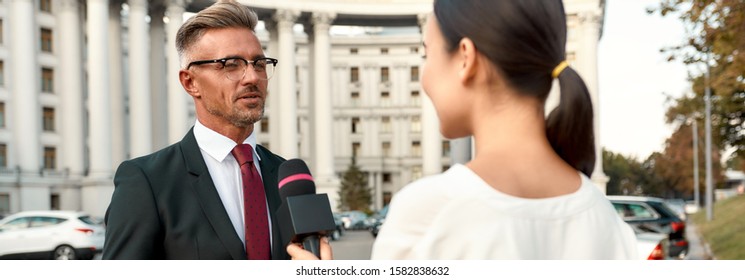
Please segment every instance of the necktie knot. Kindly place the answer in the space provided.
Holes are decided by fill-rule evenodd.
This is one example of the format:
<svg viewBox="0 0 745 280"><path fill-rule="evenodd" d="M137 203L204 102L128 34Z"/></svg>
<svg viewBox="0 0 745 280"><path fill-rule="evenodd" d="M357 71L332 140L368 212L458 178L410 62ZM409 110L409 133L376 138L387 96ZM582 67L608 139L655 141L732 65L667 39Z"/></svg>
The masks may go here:
<svg viewBox="0 0 745 280"><path fill-rule="evenodd" d="M252 162L253 162L253 148L248 144L240 144L235 146L231 153L235 158L239 164L241 166L247 163Z"/></svg>

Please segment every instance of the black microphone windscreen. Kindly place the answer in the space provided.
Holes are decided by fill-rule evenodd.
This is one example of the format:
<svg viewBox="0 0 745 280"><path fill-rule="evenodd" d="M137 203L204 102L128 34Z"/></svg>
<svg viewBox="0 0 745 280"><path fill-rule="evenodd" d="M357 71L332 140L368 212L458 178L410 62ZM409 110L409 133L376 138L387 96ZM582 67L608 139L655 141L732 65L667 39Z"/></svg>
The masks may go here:
<svg viewBox="0 0 745 280"><path fill-rule="evenodd" d="M304 161L300 159L291 159L282 163L279 167L278 173L279 185L279 190L280 196L283 202L288 197L293 196L311 194L315 194L316 192L314 183L308 167Z"/></svg>

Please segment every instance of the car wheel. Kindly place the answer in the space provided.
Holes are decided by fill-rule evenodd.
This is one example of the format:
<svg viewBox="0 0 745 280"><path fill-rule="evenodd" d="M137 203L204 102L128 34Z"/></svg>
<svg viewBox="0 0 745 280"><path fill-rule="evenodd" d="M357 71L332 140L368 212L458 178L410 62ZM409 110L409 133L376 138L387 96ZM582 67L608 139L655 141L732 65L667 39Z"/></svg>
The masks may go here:
<svg viewBox="0 0 745 280"><path fill-rule="evenodd" d="M76 259L76 255L75 251L71 246L65 245L61 245L55 249L52 256L54 260L74 260Z"/></svg>

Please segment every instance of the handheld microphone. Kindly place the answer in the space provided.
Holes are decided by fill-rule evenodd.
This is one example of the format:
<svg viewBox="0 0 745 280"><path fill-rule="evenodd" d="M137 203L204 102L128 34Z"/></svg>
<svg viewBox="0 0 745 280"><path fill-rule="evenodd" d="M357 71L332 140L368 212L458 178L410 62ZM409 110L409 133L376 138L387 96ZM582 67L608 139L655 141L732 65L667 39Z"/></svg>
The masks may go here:
<svg viewBox="0 0 745 280"><path fill-rule="evenodd" d="M304 161L299 159L291 159L280 164L278 172L279 192L282 203L277 213L282 245L286 247L291 242L302 242L304 248L320 258L320 236L324 236L336 229L329 201L327 194L316 194L315 184L308 168Z"/></svg>

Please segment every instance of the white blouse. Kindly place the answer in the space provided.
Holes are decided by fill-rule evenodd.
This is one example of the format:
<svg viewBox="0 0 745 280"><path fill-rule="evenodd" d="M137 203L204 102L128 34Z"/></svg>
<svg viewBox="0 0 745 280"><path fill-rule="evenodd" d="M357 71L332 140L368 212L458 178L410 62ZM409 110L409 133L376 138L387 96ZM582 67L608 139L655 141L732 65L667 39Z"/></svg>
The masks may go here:
<svg viewBox="0 0 745 280"><path fill-rule="evenodd" d="M457 164L444 173L424 178L409 184L394 196L386 219L373 246L372 259L637 259L636 238L632 230L618 215L609 201L585 175L581 173L582 184L579 190L571 194L541 199L528 199L511 196L500 192L491 187L465 165Z"/></svg>

